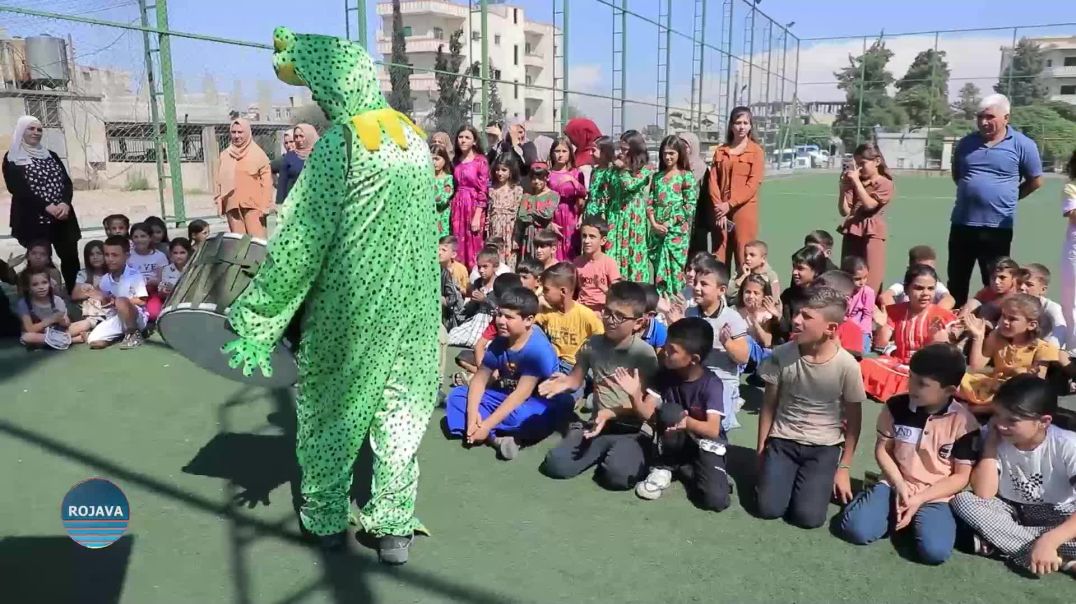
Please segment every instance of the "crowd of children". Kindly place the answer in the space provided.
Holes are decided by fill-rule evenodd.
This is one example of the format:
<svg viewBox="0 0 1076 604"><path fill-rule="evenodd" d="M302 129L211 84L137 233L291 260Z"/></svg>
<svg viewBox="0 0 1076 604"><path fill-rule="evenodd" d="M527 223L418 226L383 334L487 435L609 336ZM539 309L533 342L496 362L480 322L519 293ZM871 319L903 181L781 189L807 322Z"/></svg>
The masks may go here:
<svg viewBox="0 0 1076 604"><path fill-rule="evenodd" d="M18 273L16 310L21 326L21 343L29 348L67 349L72 343L87 343L91 348L101 349L119 341L122 350L140 346L159 315L168 296L174 289L196 248L208 238L211 226L203 220L195 220L188 224L188 237L168 238L167 227L161 218L153 216L133 225L125 215L113 214L103 220L106 239L88 241L83 248L83 266L73 283L65 283L53 264L51 246L45 241L30 244L25 257L26 267ZM79 319L72 322L68 309L68 302L77 304Z"/></svg>
<svg viewBox="0 0 1076 604"><path fill-rule="evenodd" d="M540 462L540 472L554 479L570 479L594 467L597 484L653 501L678 480L700 508L719 512L730 505L727 432L737 429L741 381L763 388L757 443L756 516L814 529L825 524L831 500L844 506L833 526L841 539L864 545L905 529L914 537L920 562L943 563L961 538L978 554L1001 556L1034 574L1076 569L1076 434L1056 426L1059 396L1069 394L1072 373L1064 347L1070 330L1061 307L1046 297L1051 275L1044 265L997 260L991 283L960 309L937 278L935 250L923 244L910 248L904 278L885 289L876 250L833 259L834 238L827 231L812 231L791 258L789 286L783 288L764 241L747 241L737 274L706 251L687 258L687 248L669 245L693 222L692 208L676 195L698 195L672 140L662 141L662 170L647 166L645 149L627 134L618 153L609 139L598 139L593 150L597 161L570 246L556 220L557 198L545 169L532 170L535 193L520 190L511 157L495 160L488 212L509 221L509 204L517 208L511 239L495 234L475 254L477 273L469 278L457 237L446 232L439 243L447 342L464 347L446 402L447 430L470 446L491 445L504 460L517 459L526 447L559 431L562 437ZM863 403L884 404L876 426L874 453L881 479L855 493L850 469L861 434ZM565 142L556 164L572 151ZM871 186L893 194L892 184Z"/></svg>

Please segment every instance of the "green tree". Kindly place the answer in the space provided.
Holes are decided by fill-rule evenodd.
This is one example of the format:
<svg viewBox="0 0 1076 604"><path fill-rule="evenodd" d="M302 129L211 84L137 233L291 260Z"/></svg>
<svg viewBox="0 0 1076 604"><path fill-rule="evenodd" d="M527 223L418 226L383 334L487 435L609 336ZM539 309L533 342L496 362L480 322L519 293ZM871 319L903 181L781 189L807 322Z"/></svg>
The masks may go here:
<svg viewBox="0 0 1076 604"><path fill-rule="evenodd" d="M1010 54L1010 59L994 88L996 92L1007 95L1012 106L1027 106L1046 100L1048 92L1047 86L1041 81L1041 74L1045 66L1045 62L1040 45L1026 38L1022 38Z"/></svg>
<svg viewBox="0 0 1076 604"><path fill-rule="evenodd" d="M847 149L853 149L858 142L869 140L874 126L880 126L885 129L896 129L907 123L907 116L903 109L888 95L887 88L894 83L894 78L886 67L893 54L880 38L872 44L865 54L854 57L849 55L849 66L834 74L838 81L838 88L846 92L846 101L833 123L833 132L843 140Z"/></svg>
<svg viewBox="0 0 1076 604"><path fill-rule="evenodd" d="M497 82L492 75L496 72L491 62L490 67L490 79L487 84L488 88L488 117L487 122L497 121L503 123L506 117L506 113L499 95L499 91ZM481 85L480 77L481 73L481 68L480 63L476 61L472 65L470 69L470 75L473 76L472 82L477 82ZM474 90L475 86L472 85L472 95L477 96L481 94Z"/></svg>
<svg viewBox="0 0 1076 604"><path fill-rule="evenodd" d="M439 46L435 58L435 77L438 88L438 94L430 120L436 130L453 133L469 122L468 117L473 96L473 89L467 76L459 71L463 63L462 48L463 29L459 29L452 34L449 41L449 51L445 54L443 45Z"/></svg>
<svg viewBox="0 0 1076 604"><path fill-rule="evenodd" d="M903 78L896 82L897 91L895 99L908 115L910 126L940 126L946 124L949 120L948 93L948 84L950 73L945 51L937 51L930 49L918 53Z"/></svg>
<svg viewBox="0 0 1076 604"><path fill-rule="evenodd" d="M978 104L982 98L980 89L973 82L966 82L958 93L958 101L952 106L955 113L955 119L970 120L974 120L978 111Z"/></svg>
<svg viewBox="0 0 1076 604"><path fill-rule="evenodd" d="M1036 105L1012 108L1010 120L1011 125L1035 141L1039 147L1041 158L1044 164L1067 160L1072 152L1072 145L1076 137L1076 122L1067 119L1055 109L1046 105L1038 104Z"/></svg>
<svg viewBox="0 0 1076 604"><path fill-rule="evenodd" d="M400 6L400 0L392 0L393 17L392 22L392 45L389 70L391 89L387 99L390 106L400 112L410 116L413 111L413 102L410 81L411 71L406 50L406 41Z"/></svg>

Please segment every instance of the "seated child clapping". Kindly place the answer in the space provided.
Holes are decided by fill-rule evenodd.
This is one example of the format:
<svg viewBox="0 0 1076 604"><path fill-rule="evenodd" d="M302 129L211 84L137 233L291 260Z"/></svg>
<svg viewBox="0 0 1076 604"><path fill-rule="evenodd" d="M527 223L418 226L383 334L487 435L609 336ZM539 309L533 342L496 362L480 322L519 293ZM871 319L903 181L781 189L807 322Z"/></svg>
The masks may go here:
<svg viewBox="0 0 1076 604"><path fill-rule="evenodd" d="M723 416L734 411L725 407L724 384L702 364L711 348L714 335L711 325L702 318L685 318L670 326L666 346L662 352L662 369L644 396L640 388L633 388L632 404L638 414L653 423L657 432L655 459L647 478L636 486L635 492L639 497L649 500L657 499L669 487L674 476L686 483L700 506L705 510L721 511L728 507L730 489L725 463L727 441L721 426Z"/></svg>
<svg viewBox="0 0 1076 604"><path fill-rule="evenodd" d="M540 468L543 473L554 478L571 478L600 463L595 479L608 489L621 490L633 488L646 474L645 456L648 446L648 436L640 431L643 422L631 405L632 390L617 375L618 370L627 370L635 376L634 388L641 382L644 387L652 380L658 364L654 350L639 337L645 311L646 296L639 284L621 281L610 286L602 316L604 333L591 336L577 354L577 362L570 374L555 376L539 386L539 393L545 396L556 396L582 388L586 375L592 376L594 387L593 413L589 424L573 424L561 442L548 453Z"/></svg>
<svg viewBox="0 0 1076 604"><path fill-rule="evenodd" d="M851 543L865 545L880 539L891 531L910 529L914 532L918 559L927 564L941 564L949 558L955 542L957 527L948 501L967 486L977 456L979 425L974 415L953 397L963 375L965 362L960 351L949 344L936 343L918 350L910 360L909 392L889 398L877 421L876 460L885 480L862 492L844 509L837 524L837 534Z"/></svg>
<svg viewBox="0 0 1076 604"><path fill-rule="evenodd" d="M498 297L495 321L498 336L489 344L475 376L468 385L452 388L446 399L446 422L449 433L462 437L467 445L488 444L496 448L501 458L509 461L519 454L520 441L538 441L548 436L571 411L574 403L570 395L543 396L537 392L537 386L557 371L558 361L552 346L540 329L534 329L533 322L538 310L538 298L533 292L517 286ZM492 381L494 372L499 377Z"/></svg>
<svg viewBox="0 0 1076 604"><path fill-rule="evenodd" d="M971 473L971 491L957 494L950 503L954 514L974 531L975 551L981 555L1000 555L1040 576L1060 570L1076 571L1076 466L1076 434L1053 425L1058 409L1057 395L1050 384L1034 375L1019 375L1002 385L995 397L996 413L987 426L980 461Z"/></svg>

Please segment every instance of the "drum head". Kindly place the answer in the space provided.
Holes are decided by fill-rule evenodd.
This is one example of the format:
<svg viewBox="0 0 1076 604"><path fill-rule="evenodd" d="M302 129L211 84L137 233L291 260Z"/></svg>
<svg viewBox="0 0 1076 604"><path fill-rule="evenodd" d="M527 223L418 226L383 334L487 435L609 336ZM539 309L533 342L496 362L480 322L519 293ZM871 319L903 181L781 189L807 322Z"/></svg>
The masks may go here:
<svg viewBox="0 0 1076 604"><path fill-rule="evenodd" d="M227 327L225 318L215 312L196 309L173 309L161 315L158 323L162 336L171 347L197 365L221 376L248 384L270 388L284 388L292 386L297 382L298 372L294 355L286 345L281 343L276 346L271 358L273 373L271 378L264 377L259 369L255 368L251 377L244 376L241 368L233 369L228 365L230 357L221 352L221 348L227 343L237 338L236 334Z"/></svg>

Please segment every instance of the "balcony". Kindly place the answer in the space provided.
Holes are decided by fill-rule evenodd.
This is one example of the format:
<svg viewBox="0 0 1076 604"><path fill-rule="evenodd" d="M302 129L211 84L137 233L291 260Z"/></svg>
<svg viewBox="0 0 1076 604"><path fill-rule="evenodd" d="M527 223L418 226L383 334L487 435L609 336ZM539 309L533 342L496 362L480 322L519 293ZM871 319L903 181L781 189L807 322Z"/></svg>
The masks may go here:
<svg viewBox="0 0 1076 604"><path fill-rule="evenodd" d="M406 51L409 53L436 53L439 47L444 46L446 53L448 50L448 38L437 38L431 35L415 36L406 37ZM379 31L377 35L377 48L380 53L385 56L391 55L392 49L392 41L391 36Z"/></svg>
<svg viewBox="0 0 1076 604"><path fill-rule="evenodd" d="M401 15L434 15L452 18L464 19L469 15L467 6L444 0L403 0L401 4ZM392 17L392 2L377 2L377 14L382 17Z"/></svg>
<svg viewBox="0 0 1076 604"><path fill-rule="evenodd" d="M533 67L544 68L546 64L546 55L540 52L533 51L524 53L523 62L525 67Z"/></svg>
<svg viewBox="0 0 1076 604"><path fill-rule="evenodd" d="M1056 66L1042 68L1041 78L1076 78L1076 66Z"/></svg>
<svg viewBox="0 0 1076 604"><path fill-rule="evenodd" d="M413 72L410 76L410 85L413 92L426 91L436 91L437 87L436 78L434 73ZM378 74L379 83L382 90L389 90L391 87L391 78L386 68L380 68Z"/></svg>

